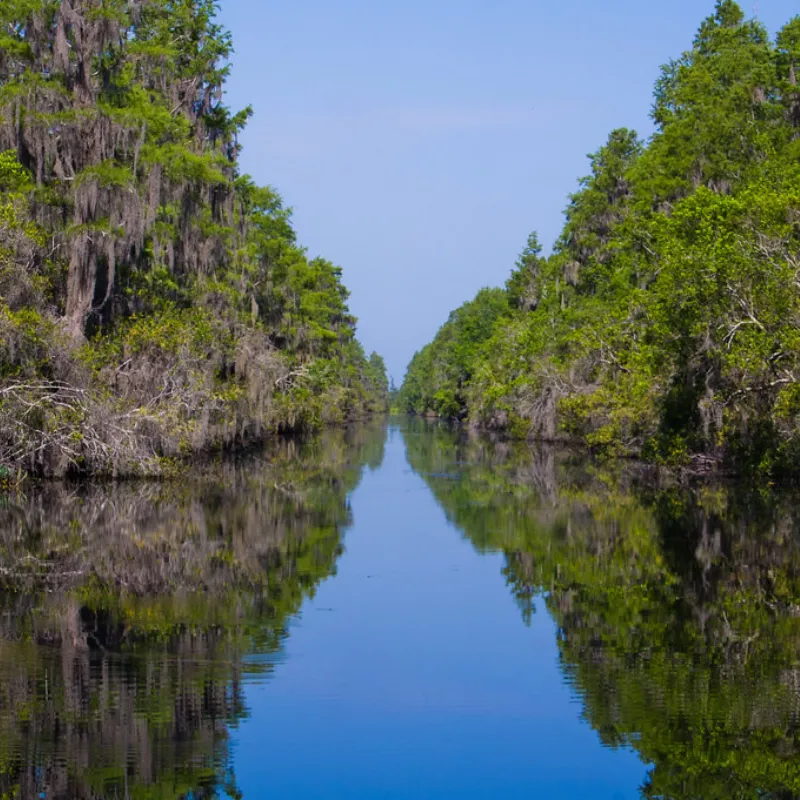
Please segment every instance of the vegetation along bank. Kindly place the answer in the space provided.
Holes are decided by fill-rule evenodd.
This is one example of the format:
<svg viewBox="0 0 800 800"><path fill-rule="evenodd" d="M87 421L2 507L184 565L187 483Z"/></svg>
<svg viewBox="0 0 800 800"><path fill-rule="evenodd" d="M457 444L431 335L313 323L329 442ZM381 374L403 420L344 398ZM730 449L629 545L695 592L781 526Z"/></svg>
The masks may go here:
<svg viewBox="0 0 800 800"><path fill-rule="evenodd" d="M591 171L568 201L564 229L548 257L533 233L504 288L486 289L452 313L432 342L414 356L396 402L403 411L461 419L521 437L579 440L604 453L634 455L673 464L779 473L800 468L800 22L800 16L789 21L773 39L732 0L718 0L714 14L703 21L689 50L663 67L655 86L652 114L657 132L645 143L631 130L617 129L591 158Z"/></svg>
<svg viewBox="0 0 800 800"><path fill-rule="evenodd" d="M215 20L215 3L210 0L4 0L0 5L0 471L58 476L71 473L124 475L161 474L171 460L213 448L238 446L279 432L341 422L386 408L388 387L383 361L376 353L367 358L357 340L340 269L322 258L310 258L296 240L290 214L274 190L257 186L238 169L239 136L252 110L232 111L221 102L233 46L229 35Z"/></svg>

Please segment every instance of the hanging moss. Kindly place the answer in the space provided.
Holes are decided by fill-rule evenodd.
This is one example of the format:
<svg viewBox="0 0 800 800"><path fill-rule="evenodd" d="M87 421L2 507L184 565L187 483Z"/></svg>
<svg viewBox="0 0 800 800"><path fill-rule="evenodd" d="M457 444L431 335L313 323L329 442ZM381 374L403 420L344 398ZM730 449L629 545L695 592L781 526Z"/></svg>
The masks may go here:
<svg viewBox="0 0 800 800"><path fill-rule="evenodd" d="M290 216L273 190L256 188L238 169L239 136L251 109L233 112L221 102L232 49L229 34L216 23L213 0L17 0L0 6L0 212L8 222L0 238L0 308L13 314L30 305L41 317L52 361L33 382L0 390L0 462L46 473L70 471L128 473L159 471L159 459L210 447L231 446L269 435L272 431L345 419L385 407L385 398L360 347L353 347L355 320L349 313L340 270L322 259L309 261L291 229ZM319 359L325 361L324 380L312 380ZM76 440L55 408L68 411ZM18 366L9 352L8 375ZM133 345L149 336L152 346ZM353 369L359 389L351 392Z"/></svg>

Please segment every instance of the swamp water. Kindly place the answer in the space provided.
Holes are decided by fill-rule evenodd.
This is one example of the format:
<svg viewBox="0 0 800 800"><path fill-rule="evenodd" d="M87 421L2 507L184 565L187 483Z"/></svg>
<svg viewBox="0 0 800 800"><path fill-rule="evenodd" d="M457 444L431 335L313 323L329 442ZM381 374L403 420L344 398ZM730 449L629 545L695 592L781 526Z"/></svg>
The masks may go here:
<svg viewBox="0 0 800 800"><path fill-rule="evenodd" d="M685 490L657 485L627 465L595 466L575 455L501 444L425 422L402 420L324 433L302 444L284 443L266 454L203 468L181 482L72 487L53 485L0 501L0 798L246 798L790 798L800 794L800 502L743 487Z"/></svg>

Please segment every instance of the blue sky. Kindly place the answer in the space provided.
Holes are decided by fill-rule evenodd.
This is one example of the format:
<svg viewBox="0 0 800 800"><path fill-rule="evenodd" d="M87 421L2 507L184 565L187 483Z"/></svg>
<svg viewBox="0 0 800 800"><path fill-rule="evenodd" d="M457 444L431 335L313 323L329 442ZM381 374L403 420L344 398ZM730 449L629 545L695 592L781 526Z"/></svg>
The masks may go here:
<svg viewBox="0 0 800 800"><path fill-rule="evenodd" d="M451 310L472 297L481 286L503 284L530 231L537 230L548 248L558 234L568 195L588 169L587 154L599 148L612 128L626 126L648 135L652 86L661 64L688 48L700 21L713 11L713 0L549 0L222 0L221 20L233 33L236 52L226 101L235 108L251 104L256 113L244 136L243 168L259 182L275 186L294 210L299 237L312 256L322 255L342 266L363 345L384 355L391 373L399 384L412 354L431 339ZM798 10L797 0L761 0L742 4L749 15L755 10L772 34Z"/></svg>

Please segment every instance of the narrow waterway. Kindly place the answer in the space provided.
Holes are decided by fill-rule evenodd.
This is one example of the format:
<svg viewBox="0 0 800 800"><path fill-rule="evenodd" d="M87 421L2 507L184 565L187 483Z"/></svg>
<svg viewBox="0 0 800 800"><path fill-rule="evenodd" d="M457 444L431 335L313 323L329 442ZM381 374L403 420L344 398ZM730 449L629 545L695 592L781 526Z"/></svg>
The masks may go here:
<svg viewBox="0 0 800 800"><path fill-rule="evenodd" d="M575 454L511 445L420 421L399 420L324 434L233 463L210 465L180 484L54 487L4 499L0 512L0 798L484 798L791 797L800 792L800 520L796 500L735 487L680 489L628 465L594 465Z"/></svg>
<svg viewBox="0 0 800 800"><path fill-rule="evenodd" d="M390 429L381 468L366 474L351 500L354 520L334 579L327 581L293 624L277 679L248 689L246 698L253 713L234 738L237 773L245 797L477 797L635 797L646 770L630 750L608 750L581 717L582 708L559 666L555 624L540 601L526 626L503 577L504 557L497 553L479 553L452 521L406 458L406 443L429 432ZM458 465L437 465L455 471L438 478L457 481Z"/></svg>

